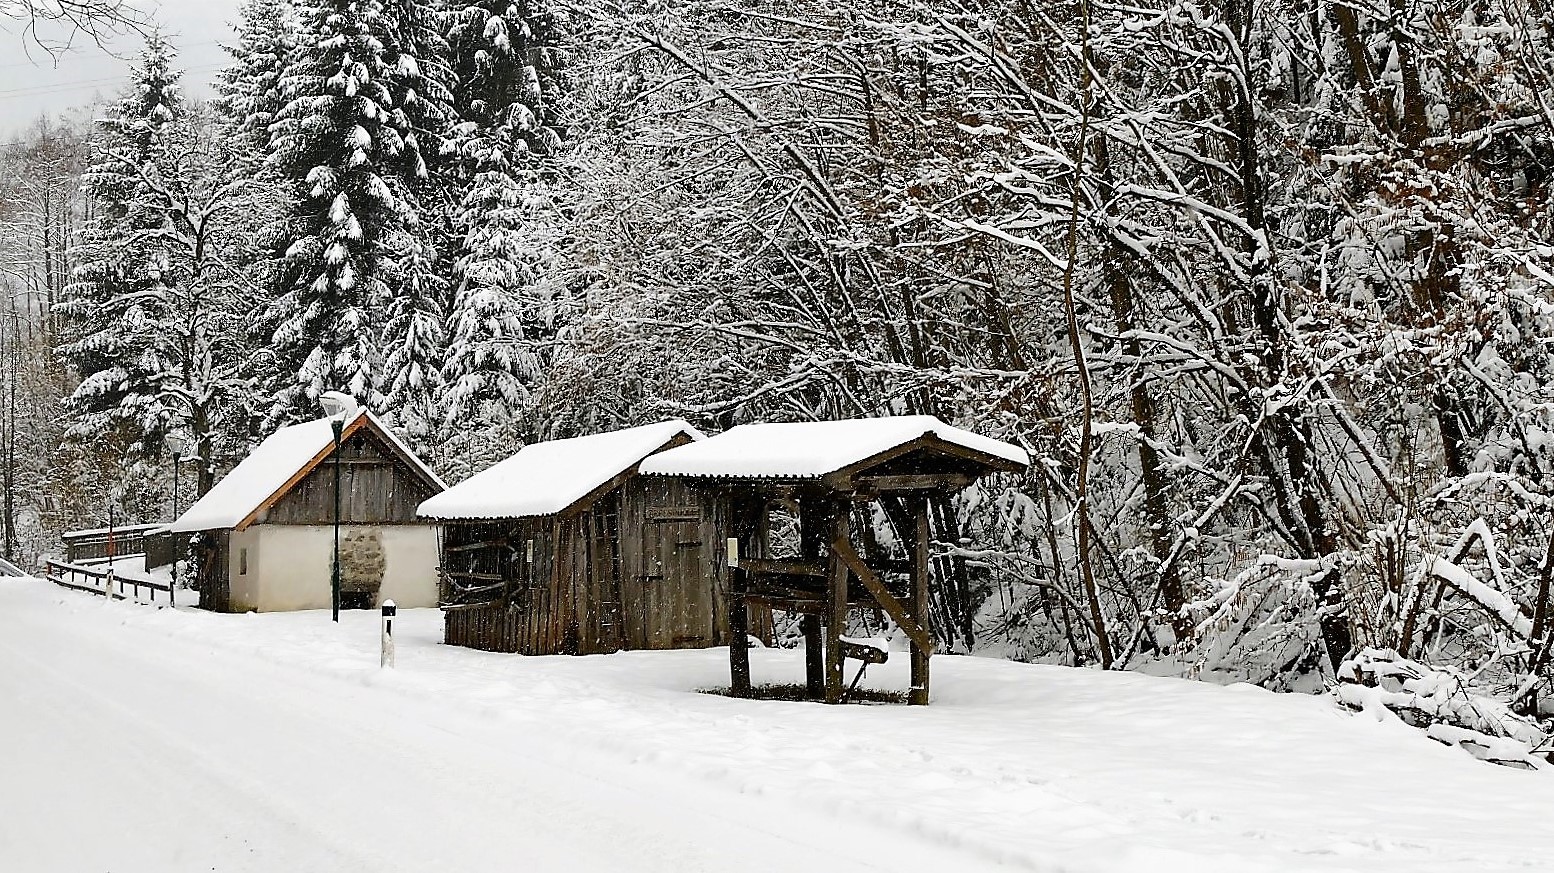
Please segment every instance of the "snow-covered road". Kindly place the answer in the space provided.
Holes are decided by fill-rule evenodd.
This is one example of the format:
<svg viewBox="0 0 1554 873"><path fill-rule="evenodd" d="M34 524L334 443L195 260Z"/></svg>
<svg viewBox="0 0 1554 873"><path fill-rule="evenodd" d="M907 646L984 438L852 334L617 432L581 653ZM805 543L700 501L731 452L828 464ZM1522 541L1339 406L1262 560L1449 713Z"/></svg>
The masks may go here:
<svg viewBox="0 0 1554 873"><path fill-rule="evenodd" d="M542 871L855 870L966 869L961 858L912 839L707 790L678 776L576 754L543 736L517 734L499 721L372 687L179 640L157 639L82 616L36 597L18 597L14 586L0 591L0 869L14 873L173 871Z"/></svg>
<svg viewBox="0 0 1554 873"><path fill-rule="evenodd" d="M348 611L335 626L320 612L237 616L113 603L28 580L0 580L0 873L463 871L871 871L958 873L1008 869L1054 873L1492 873L1554 870L1554 771L1521 772L1482 764L1381 713L1354 715L1321 698L1144 676L966 658L936 658L934 705L925 709L740 701L695 692L727 680L726 653L718 650L531 659L442 646L437 610L408 610L399 617L399 668L377 669L375 615ZM751 653L756 681L795 681L803 675L799 652L762 650ZM865 684L904 688L907 659L893 656Z"/></svg>

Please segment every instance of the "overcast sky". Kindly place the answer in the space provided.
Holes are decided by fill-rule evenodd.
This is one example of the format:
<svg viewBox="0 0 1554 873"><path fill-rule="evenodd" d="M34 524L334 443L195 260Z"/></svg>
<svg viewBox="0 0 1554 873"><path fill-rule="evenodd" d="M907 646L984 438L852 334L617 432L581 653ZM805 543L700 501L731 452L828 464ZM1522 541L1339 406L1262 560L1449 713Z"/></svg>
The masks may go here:
<svg viewBox="0 0 1554 873"><path fill-rule="evenodd" d="M78 36L73 47L55 60L24 35L17 21L4 21L0 23L0 140L5 140L43 114L58 115L89 105L99 98L110 98L126 82L133 57L140 47L139 37L120 38L105 49L97 47L89 37ZM208 97L210 80L227 59L219 44L233 41L231 25L238 17L238 0L139 0L136 5L154 16L179 52L177 67L185 72L185 93L192 97Z"/></svg>

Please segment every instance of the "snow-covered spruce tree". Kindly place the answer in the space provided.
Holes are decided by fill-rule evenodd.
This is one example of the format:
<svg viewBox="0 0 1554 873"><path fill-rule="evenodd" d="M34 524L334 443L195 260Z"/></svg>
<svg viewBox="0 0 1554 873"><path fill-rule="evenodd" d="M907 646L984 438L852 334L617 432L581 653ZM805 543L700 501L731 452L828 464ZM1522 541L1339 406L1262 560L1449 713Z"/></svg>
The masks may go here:
<svg viewBox="0 0 1554 873"><path fill-rule="evenodd" d="M420 193L428 175L428 158L438 153L447 116L445 68L434 55L439 43L428 11L416 4L359 0L319 0L301 8L299 45L281 80L288 102L272 126L272 164L295 192L284 265L273 310L279 317L272 344L287 382L276 387L273 417L310 416L320 393L339 389L382 409L385 387L429 388L429 382L410 375L399 381L386 370L390 343L403 347L395 362L401 372L427 367L418 313L436 312L436 283L428 267L435 259L420 217ZM408 293L412 302L393 302Z"/></svg>
<svg viewBox="0 0 1554 873"><path fill-rule="evenodd" d="M549 331L554 322L553 290L560 244L554 172L550 161L562 141L556 105L560 83L562 18L545 0L484 0L457 5L448 12L448 41L458 82L455 103L460 116L454 139L460 174L452 227L459 240L453 268L455 291L448 320L449 353L442 372L448 388L441 408L446 422L464 429L476 421L492 427L511 424L527 404L530 387L540 378L541 362L532 342Z"/></svg>
<svg viewBox="0 0 1554 873"><path fill-rule="evenodd" d="M298 41L296 10L291 0L247 0L240 9L240 19L235 25L237 40L225 49L232 60L218 75L214 86L217 96L214 102L221 113L233 141L229 146L252 175L260 175L270 144L270 126L286 103L280 84L283 71L290 60Z"/></svg>
<svg viewBox="0 0 1554 873"><path fill-rule="evenodd" d="M448 308L447 254L447 192L455 173L446 139L455 118L451 104L454 76L448 62L449 48L442 35L440 17L428 5L409 0L395 0L384 5L398 48L393 62L399 112L410 127L405 141L421 155L424 164L404 180L415 207L407 215L401 238L395 249L397 280L384 329L386 403L392 422L398 425L416 449L432 457L440 446L437 407L442 390L441 369L446 353L444 322Z"/></svg>
<svg viewBox="0 0 1554 873"><path fill-rule="evenodd" d="M65 323L59 355L77 371L81 381L68 403L73 417L70 436L87 440L124 425L145 452L154 451L153 440L170 426L172 414L158 396L156 381L176 366L167 329L171 315L160 279L167 257L164 235L170 228L169 206L157 188L168 157L173 126L184 113L177 73L171 69L173 49L156 34L146 44L125 94L110 107L91 143L91 161L81 183L88 203L88 221L71 257L76 263L75 282L66 289L66 299L55 308Z"/></svg>
<svg viewBox="0 0 1554 873"><path fill-rule="evenodd" d="M300 35L297 9L290 0L248 0L241 8L234 43L225 49L232 60L216 77L214 105L221 114L222 125L245 185L238 191L241 201L230 220L241 227L232 237L241 247L231 253L232 263L264 299L275 291L289 240L285 231L294 193L276 166L269 162L272 124L287 101L280 83L283 72L293 56ZM280 378L280 361L272 354L260 354L251 358L246 371L260 384L272 384ZM276 313L264 306L267 300L259 299L251 323L251 332L269 339L276 326Z"/></svg>

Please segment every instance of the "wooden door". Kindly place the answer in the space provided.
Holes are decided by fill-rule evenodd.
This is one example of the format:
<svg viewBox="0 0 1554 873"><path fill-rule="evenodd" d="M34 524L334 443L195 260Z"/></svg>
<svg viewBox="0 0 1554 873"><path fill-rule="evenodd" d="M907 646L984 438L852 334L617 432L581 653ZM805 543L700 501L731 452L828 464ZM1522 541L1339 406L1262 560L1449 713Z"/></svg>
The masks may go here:
<svg viewBox="0 0 1554 873"><path fill-rule="evenodd" d="M714 645L714 604L709 543L704 539L701 508L680 483L664 483L670 487L652 490L645 508L642 579L646 590L648 643L651 648L695 648Z"/></svg>
<svg viewBox="0 0 1554 873"><path fill-rule="evenodd" d="M199 588L199 607L210 611L227 612L231 611L229 568L229 552L230 534L228 530L204 532L205 539L199 550L197 560L197 577Z"/></svg>

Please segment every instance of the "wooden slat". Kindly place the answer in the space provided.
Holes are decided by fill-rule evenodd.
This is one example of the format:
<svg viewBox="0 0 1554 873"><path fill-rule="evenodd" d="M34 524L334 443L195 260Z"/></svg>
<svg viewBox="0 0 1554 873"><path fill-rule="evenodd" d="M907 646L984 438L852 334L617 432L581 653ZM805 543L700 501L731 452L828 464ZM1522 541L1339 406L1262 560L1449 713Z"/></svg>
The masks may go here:
<svg viewBox="0 0 1554 873"><path fill-rule="evenodd" d="M461 571L448 571L444 574L452 578L459 578L472 579L484 581L502 581L506 578L500 573Z"/></svg>

